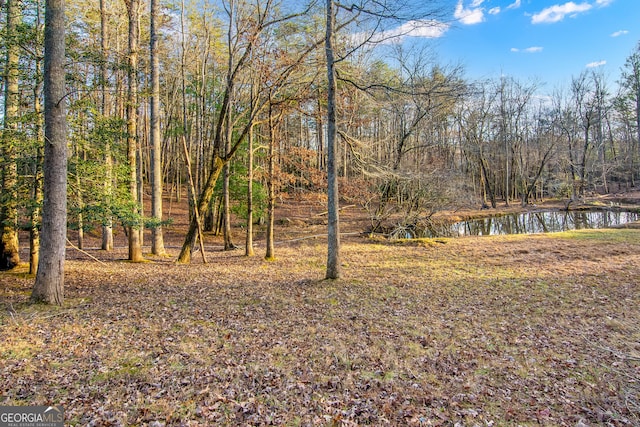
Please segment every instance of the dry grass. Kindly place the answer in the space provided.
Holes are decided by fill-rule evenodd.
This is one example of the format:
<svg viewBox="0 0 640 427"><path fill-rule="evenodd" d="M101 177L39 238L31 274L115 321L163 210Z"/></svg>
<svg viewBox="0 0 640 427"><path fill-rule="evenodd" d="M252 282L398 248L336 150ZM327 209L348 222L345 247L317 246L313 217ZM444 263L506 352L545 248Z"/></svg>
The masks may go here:
<svg viewBox="0 0 640 427"><path fill-rule="evenodd" d="M275 262L242 257L242 251L209 253L210 264L203 265L196 256L191 266L174 265L170 259L153 259L153 263L133 264L122 261L124 250L110 255L92 249L91 254L106 261L105 265L88 260L69 260L67 270L66 306L54 309L25 304L33 280L19 272L0 274L0 294L4 305L0 318L0 404L63 404L70 425L452 425L465 426L568 425L640 425L638 402L640 339L640 231L636 230L578 231L549 235L427 240L392 243L355 237L345 241L343 249L344 278L324 282L325 242L318 238L277 245Z"/></svg>

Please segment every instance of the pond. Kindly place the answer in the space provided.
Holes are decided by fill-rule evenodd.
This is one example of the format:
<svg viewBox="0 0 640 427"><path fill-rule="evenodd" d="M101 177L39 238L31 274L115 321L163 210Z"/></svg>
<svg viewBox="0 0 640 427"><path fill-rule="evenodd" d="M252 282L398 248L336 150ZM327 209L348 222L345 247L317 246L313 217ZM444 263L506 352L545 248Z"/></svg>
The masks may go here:
<svg viewBox="0 0 640 427"><path fill-rule="evenodd" d="M612 210L591 210L587 211L541 211L507 214L464 221L440 227L436 230L425 230L423 237L447 237L495 235L544 233L581 229L595 229L616 226L640 220L640 213L636 212Z"/></svg>

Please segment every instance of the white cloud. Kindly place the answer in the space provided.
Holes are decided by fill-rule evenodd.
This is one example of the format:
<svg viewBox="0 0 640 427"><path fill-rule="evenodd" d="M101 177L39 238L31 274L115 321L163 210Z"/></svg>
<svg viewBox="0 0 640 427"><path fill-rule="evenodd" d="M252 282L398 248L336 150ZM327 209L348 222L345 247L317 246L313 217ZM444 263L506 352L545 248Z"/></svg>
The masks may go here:
<svg viewBox="0 0 640 427"><path fill-rule="evenodd" d="M492 15L496 15L500 13L501 12L501 8L499 7L495 7L490 9L489 9L488 13Z"/></svg>
<svg viewBox="0 0 640 427"><path fill-rule="evenodd" d="M520 7L521 5L521 0L515 0L515 2L511 4L506 7L508 9L516 9Z"/></svg>
<svg viewBox="0 0 640 427"><path fill-rule="evenodd" d="M587 64L586 63L586 68L595 68L606 65L607 61L603 60L601 61L592 62Z"/></svg>
<svg viewBox="0 0 640 427"><path fill-rule="evenodd" d="M543 47L537 46L533 46L524 49L516 48L515 47L510 49L511 52L516 53L520 52L529 53L538 53L543 51Z"/></svg>
<svg viewBox="0 0 640 427"><path fill-rule="evenodd" d="M615 0L596 0L596 4L600 7L605 7L611 4Z"/></svg>
<svg viewBox="0 0 640 427"><path fill-rule="evenodd" d="M532 16L532 24L549 23L553 23L561 21L568 15L573 17L580 13L590 10L593 6L588 3L583 3L577 4L573 2L568 2L561 5L554 5L546 8Z"/></svg>
<svg viewBox="0 0 640 427"><path fill-rule="evenodd" d="M405 23L398 27L375 34L369 43L381 43L385 44L401 42L407 37L436 38L442 37L449 28L448 24L443 23L433 20L413 20ZM363 33L354 35L354 39L359 43L364 42L364 39L370 35Z"/></svg>
<svg viewBox="0 0 640 427"><path fill-rule="evenodd" d="M630 32L627 30L619 30L621 31L617 31L611 34L611 37L617 37L628 34Z"/></svg>
<svg viewBox="0 0 640 427"><path fill-rule="evenodd" d="M396 30L392 30L399 35L415 37L432 38L438 38L443 36L445 32L449 29L449 25L447 24L432 20L413 20L415 21L410 21L397 28Z"/></svg>
<svg viewBox="0 0 640 427"><path fill-rule="evenodd" d="M485 0L475 0L471 3L469 8L465 8L463 1L465 0L459 0L455 8L454 17L459 20L466 25L471 25L480 23L484 21L484 10L480 7Z"/></svg>

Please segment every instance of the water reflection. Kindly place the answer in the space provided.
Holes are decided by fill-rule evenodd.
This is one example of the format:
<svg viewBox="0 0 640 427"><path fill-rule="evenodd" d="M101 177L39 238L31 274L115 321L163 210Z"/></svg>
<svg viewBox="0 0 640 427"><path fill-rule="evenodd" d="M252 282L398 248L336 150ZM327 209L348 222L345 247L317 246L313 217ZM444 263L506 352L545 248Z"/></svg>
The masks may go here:
<svg viewBox="0 0 640 427"><path fill-rule="evenodd" d="M480 235L495 235L541 233L565 231L579 229L594 229L611 227L639 220L640 214L636 212L596 210L592 211L546 211L519 213L477 219L455 223L444 227L440 230L430 230L425 233L432 237L438 236L449 237Z"/></svg>

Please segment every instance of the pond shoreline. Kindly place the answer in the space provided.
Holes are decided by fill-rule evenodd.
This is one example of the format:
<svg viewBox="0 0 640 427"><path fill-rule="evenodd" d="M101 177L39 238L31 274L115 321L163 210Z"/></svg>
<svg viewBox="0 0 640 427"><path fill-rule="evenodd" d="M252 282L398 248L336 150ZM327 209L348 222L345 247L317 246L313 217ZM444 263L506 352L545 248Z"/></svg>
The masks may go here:
<svg viewBox="0 0 640 427"><path fill-rule="evenodd" d="M485 208L465 208L453 210L445 210L437 213L432 217L438 221L457 222L524 212L548 211L555 210L560 211L607 210L640 211L640 189L622 193L615 193L585 197L581 200L575 200L551 198L538 201L524 206L517 200L513 200L507 207L503 200L494 208L489 207Z"/></svg>
<svg viewBox="0 0 640 427"><path fill-rule="evenodd" d="M460 209L453 211L440 211L423 224L422 231L414 230L407 230L421 238L424 232L434 237L444 237L453 233L457 238L468 234L463 231L460 235L452 230L467 226L471 223L490 223L492 219L509 221L509 216L513 224L506 226L520 228L522 221L530 221L529 216L538 214L548 216L553 213L585 213L586 217L595 212L602 212L640 214L640 190L629 191L631 192L589 196L578 201L566 199L548 199L529 204L524 206L517 201L513 201L510 205L506 206L504 202L500 203L496 208ZM599 224L593 228L619 228L640 229L640 218L619 224L619 219L615 220L611 225L605 217L603 225ZM576 228L591 228L591 225L584 225L576 226ZM541 228L546 228L544 221L540 218ZM517 230L516 234L530 234L530 233ZM547 231L532 231L531 234L535 234ZM510 234L510 233L495 232L495 234ZM488 231L480 234L494 234Z"/></svg>

